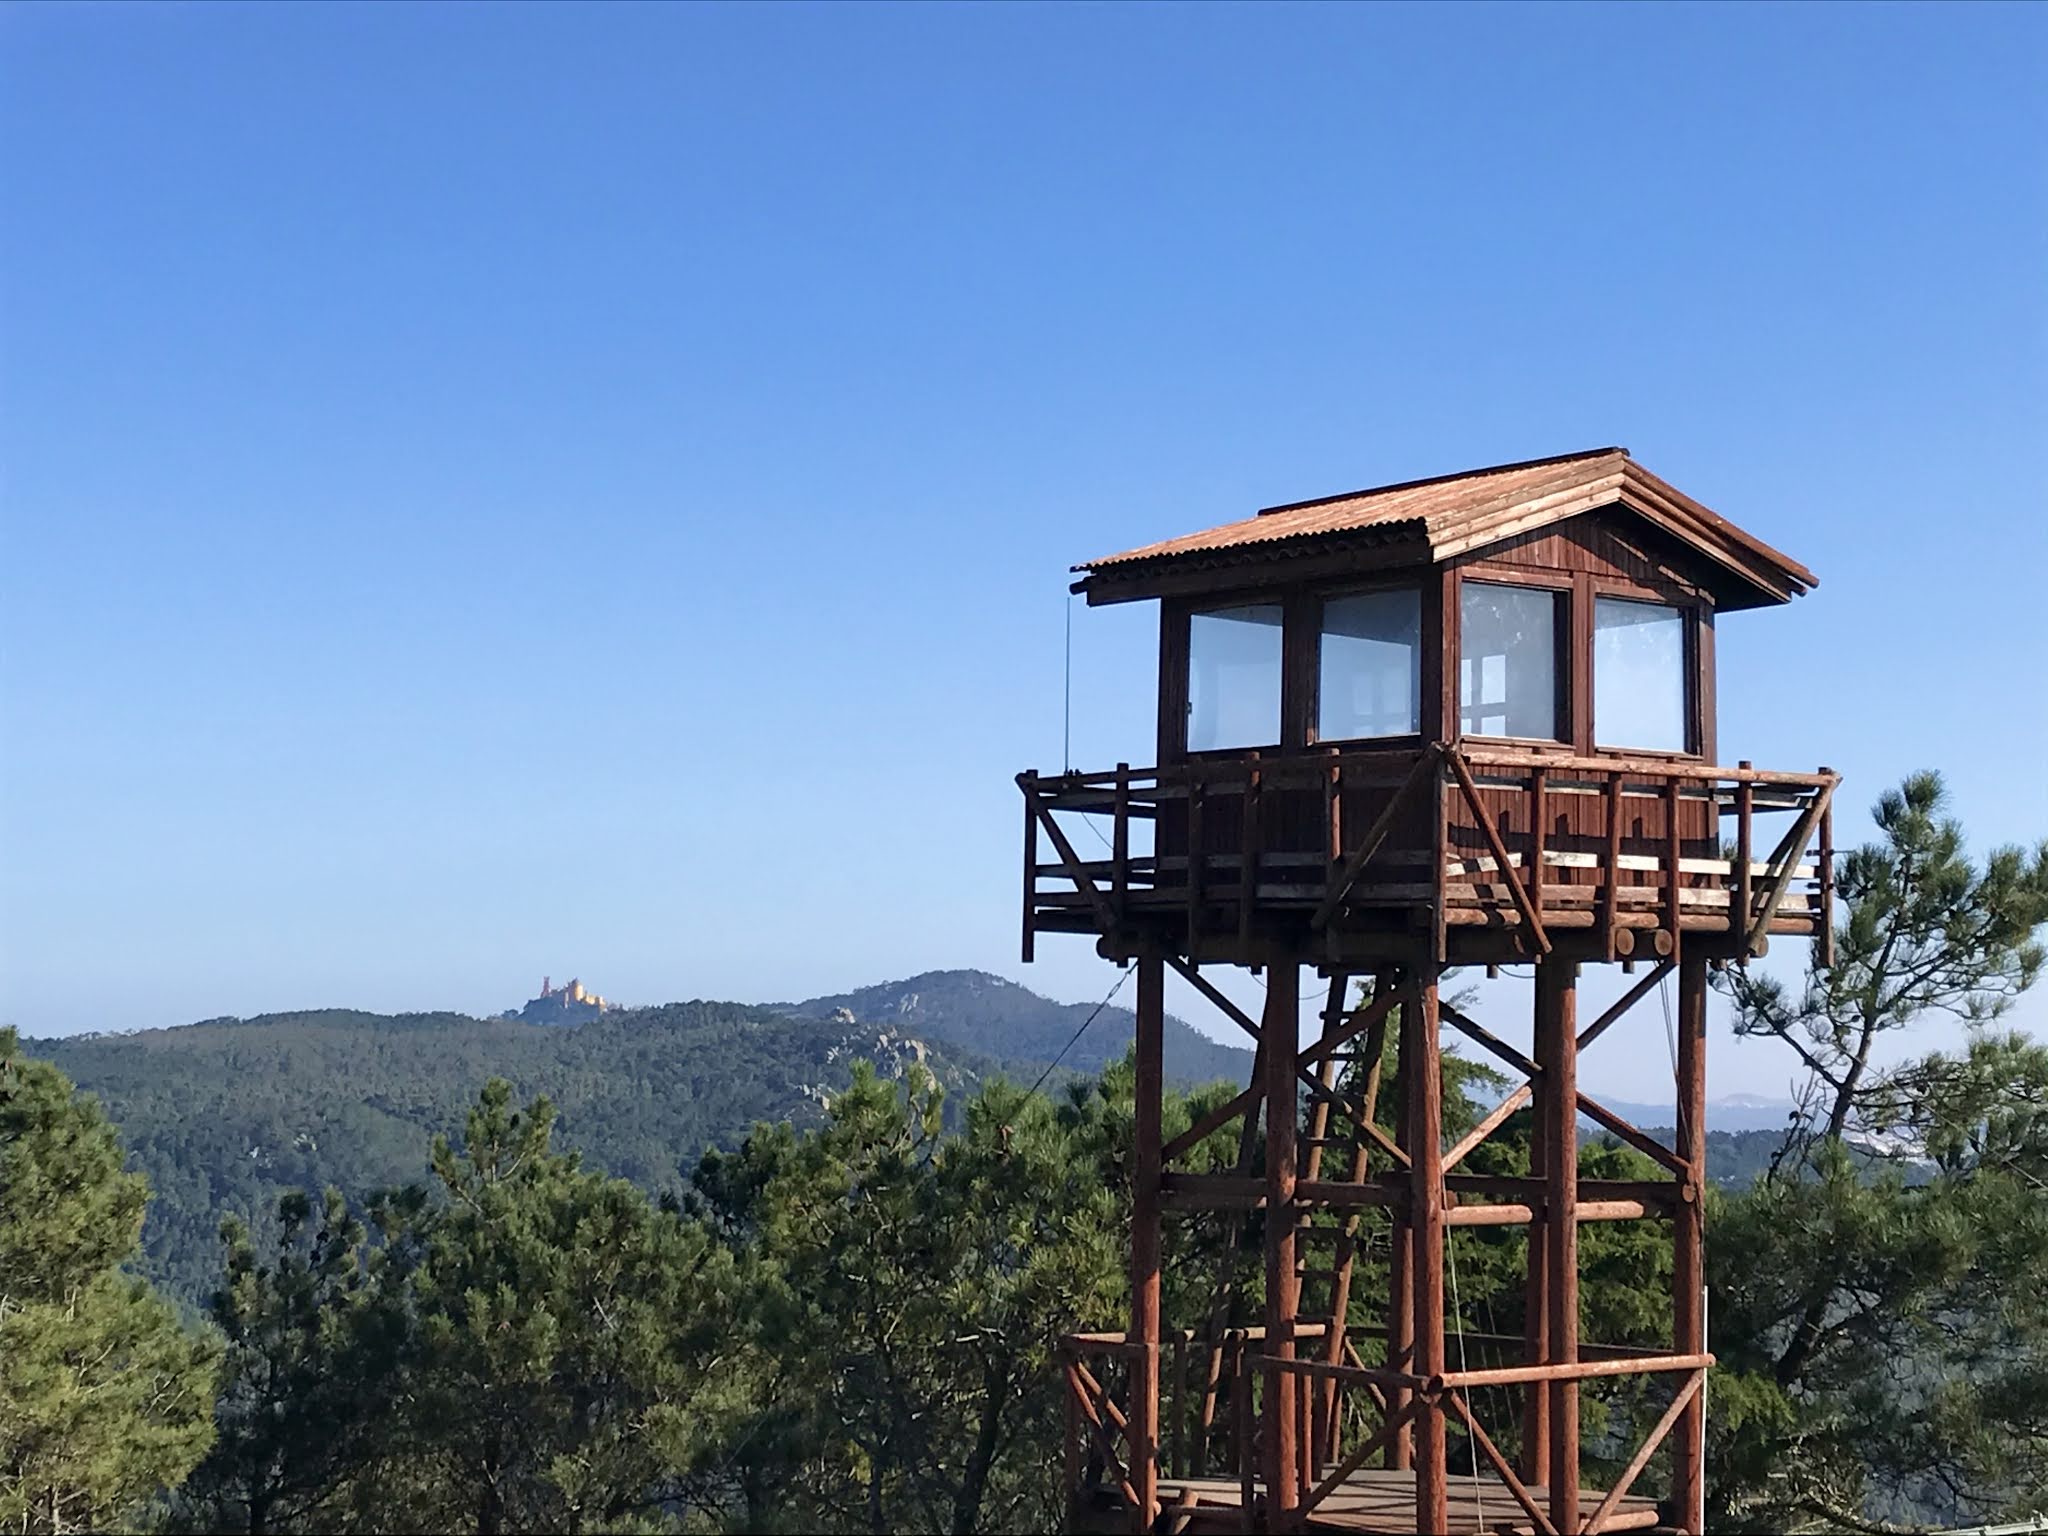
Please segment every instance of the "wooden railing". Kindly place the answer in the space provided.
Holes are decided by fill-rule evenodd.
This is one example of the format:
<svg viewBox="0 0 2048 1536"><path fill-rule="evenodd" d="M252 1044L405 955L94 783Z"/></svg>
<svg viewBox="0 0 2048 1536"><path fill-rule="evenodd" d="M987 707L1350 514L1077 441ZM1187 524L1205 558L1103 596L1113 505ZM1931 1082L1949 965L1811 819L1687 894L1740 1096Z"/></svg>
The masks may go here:
<svg viewBox="0 0 2048 1536"><path fill-rule="evenodd" d="M1168 1331L1161 1344L1159 1439L1150 1456L1158 1479L1221 1479L1237 1481L1247 1499L1256 1499L1259 1473L1257 1425L1264 1398L1264 1328L1228 1328L1213 1336L1192 1330ZM1145 1453L1133 1445L1130 1413L1131 1363L1143 1359L1143 1350L1118 1333L1071 1334L1060 1341L1059 1357L1066 1390L1066 1434L1063 1459L1065 1493L1070 1507L1081 1498L1107 1494L1131 1507L1138 1501L1135 1461ZM1314 1422L1338 1430L1347 1422L1341 1394L1333 1394ZM1304 1321L1292 1331L1297 1343L1312 1343L1326 1337L1325 1323ZM1361 1365L1354 1349L1347 1358Z"/></svg>
<svg viewBox="0 0 2048 1536"><path fill-rule="evenodd" d="M1384 752L1339 751L1204 759L1170 767L1018 777L1026 800L1023 946L1029 960L1038 930L1185 934L1187 943L1286 930L1308 937L1426 916L1442 960L1451 928L1509 930L1527 954L1546 953L1559 932L1587 932L1604 958L1673 954L1683 932L1722 934L1725 948L1755 954L1773 931L1828 938L1833 884L1832 796L1838 777L1829 770L1799 775L1659 760L1568 756L1463 745Z"/></svg>
<svg viewBox="0 0 2048 1536"><path fill-rule="evenodd" d="M1704 1383L1715 1359L1638 1347L1584 1344L1575 1363L1464 1367L1427 1378L1401 1368L1406 1356L1381 1367L1364 1364L1347 1334L1343 1364L1309 1358L1280 1359L1264 1354L1264 1329L1248 1327L1208 1340L1190 1331L1168 1334L1162 1347L1161 1442L1152 1452L1158 1482L1211 1478L1237 1483L1237 1509L1250 1517L1245 1529L1264 1528L1273 1493L1266 1485L1261 1436L1267 1405L1280 1399L1280 1380L1293 1377L1297 1460L1289 1472L1287 1504L1299 1525L1377 1458L1388 1459L1424 1413L1439 1412L1469 1442L1469 1464L1492 1474L1533 1530L1544 1536L1583 1536L1645 1524L1646 1513L1621 1514L1623 1503ZM1649 1376L1674 1378L1660 1413L1588 1515L1564 1533L1488 1431L1475 1399L1530 1384ZM1138 1498L1128 1413L1128 1365L1143 1352L1118 1333L1068 1335L1059 1348L1067 1389L1065 1489L1070 1511L1089 1498L1103 1498L1131 1510ZM1523 1339L1470 1333L1460 1343L1474 1352L1519 1352ZM1304 1321L1293 1332L1298 1344L1324 1338L1325 1324ZM1201 1418L1206 1403L1218 1405L1214 1419ZM1354 1330L1369 1338L1380 1329Z"/></svg>

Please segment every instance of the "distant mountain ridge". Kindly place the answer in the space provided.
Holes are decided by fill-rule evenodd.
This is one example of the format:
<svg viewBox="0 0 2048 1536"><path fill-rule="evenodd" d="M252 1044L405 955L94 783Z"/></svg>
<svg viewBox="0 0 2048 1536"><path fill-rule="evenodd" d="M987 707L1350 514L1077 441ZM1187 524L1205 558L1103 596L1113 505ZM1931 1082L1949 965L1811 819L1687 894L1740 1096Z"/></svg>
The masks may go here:
<svg viewBox="0 0 2048 1536"><path fill-rule="evenodd" d="M1000 1061L1060 1062L1065 1068L1091 1076L1126 1053L1134 1036L1135 1015L1128 1007L1106 1006L1077 1040L1075 1034L1097 1006L1091 1003L1062 1004L994 974L977 970L943 970L799 1002L766 1004L771 1010L799 1018L826 1019L842 1008L865 1022L891 1021L932 1041L969 1050ZM1166 1076L1186 1084L1223 1079L1248 1082L1252 1051L1214 1041L1170 1014L1162 1031Z"/></svg>
<svg viewBox="0 0 2048 1536"><path fill-rule="evenodd" d="M155 1192L144 1233L146 1269L173 1290L193 1301L205 1295L217 1271L217 1228L226 1214L263 1226L279 1192L335 1184L354 1195L424 1179L431 1136L459 1130L465 1110L489 1076L505 1076L521 1098L544 1093L557 1104L561 1141L606 1170L655 1190L678 1188L711 1145L732 1146L760 1121L815 1123L860 1056L896 1076L914 1059L932 1068L956 1106L1001 1066L971 1052L928 1043L892 1026L800 1018L738 1004L696 1002L610 1013L572 1027L442 1013L387 1016L335 1009L225 1020L136 1033L24 1041L25 1050L52 1061L105 1104Z"/></svg>
<svg viewBox="0 0 2048 1536"><path fill-rule="evenodd" d="M457 1129L485 1079L503 1075L522 1098L545 1092L558 1106L561 1141L606 1170L657 1191L680 1187L709 1145L733 1146L759 1121L815 1123L859 1056L898 1076L915 1060L935 1072L954 1111L993 1074L1029 1084L1058 1059L1061 1072L1090 1077L1128 1051L1135 1019L1127 1008L1091 1004L1061 1004L987 972L955 969L770 1007L699 1001L534 1022L446 1013L381 1015L349 1010L312 1010L138 1032L24 1041L104 1102L155 1192L145 1232L146 1269L188 1301L203 1298L218 1273L217 1226L230 1213L263 1228L280 1192L336 1184L355 1196L425 1178L430 1137ZM1252 1056L1169 1017L1164 1033L1168 1076L1180 1084L1248 1081ZM1715 1114L1712 1171L1758 1166L1776 1138L1724 1122ZM1647 1130L1670 1124L1669 1108L1615 1103ZM1771 1106L1767 1125L1782 1126L1785 1107Z"/></svg>

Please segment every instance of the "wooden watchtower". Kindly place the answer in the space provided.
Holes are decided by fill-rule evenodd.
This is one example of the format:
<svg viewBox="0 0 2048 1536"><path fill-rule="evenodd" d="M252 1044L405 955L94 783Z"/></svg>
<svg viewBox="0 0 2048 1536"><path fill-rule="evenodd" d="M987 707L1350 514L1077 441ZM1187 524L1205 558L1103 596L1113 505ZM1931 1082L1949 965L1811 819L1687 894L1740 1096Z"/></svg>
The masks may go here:
<svg viewBox="0 0 2048 1536"><path fill-rule="evenodd" d="M1128 1333L1067 1339L1068 1491L1077 1528L1471 1532L1702 1531L1706 1347L1702 1261L1707 970L1761 953L1773 934L1829 939L1833 775L1716 767L1714 633L1724 613L1788 602L1816 584L1813 574L1636 465L1622 449L1606 449L1307 501L1077 567L1089 604L1158 600L1161 612L1157 766L1018 777L1026 801L1023 955L1046 933L1092 934L1103 956L1138 967L1131 1319ZM1263 1211L1264 1324L1161 1336L1160 1226L1169 1212ZM1669 1349L1632 1349L1579 1338L1578 1225L1629 1219L1668 1222L1676 1255ZM1252 1083L1214 1115L1166 1144L1160 1127L1163 982L1170 967L1257 1043ZM1576 1057L1598 1039L1627 1039L1630 1007L1676 977L1676 1134L1669 1148L1578 1090ZM1523 1336L1446 1340L1445 1258L1451 1228L1526 1223L1530 1236ZM1642 1447L1607 1491L1581 1488L1580 1382L1612 1375L1653 1378L1648 1420L1621 1426ZM1530 962L1536 973L1532 1054L1525 1055L1438 996L1447 968ZM1457 1029L1524 1081L1454 1146L1442 1138L1440 1029ZM1618 1184L1577 1177L1581 1116L1653 1158L1665 1177ZM1531 1177L1462 1175L1464 1159L1516 1112L1533 1105ZM1617 1004L1582 1026L1575 1010L1579 967L1596 961L1646 969ZM1389 1281L1382 1296L1353 1294L1360 1215L1386 1211ZM1511 1462L1472 1405L1478 1389L1514 1388L1522 1451ZM1176 1171L1198 1140L1235 1122L1241 1129L1235 1174ZM1255 1019L1203 974L1219 965L1258 971L1267 1000ZM1301 1245L1334 1242L1314 1313L1304 1312ZM1380 1067L1392 1029L1399 1069L1393 1133L1380 1126ZM1298 1016L1305 970L1327 984L1318 1030L1304 1041ZM1669 1489L1644 1491L1642 1472L1668 1441Z"/></svg>

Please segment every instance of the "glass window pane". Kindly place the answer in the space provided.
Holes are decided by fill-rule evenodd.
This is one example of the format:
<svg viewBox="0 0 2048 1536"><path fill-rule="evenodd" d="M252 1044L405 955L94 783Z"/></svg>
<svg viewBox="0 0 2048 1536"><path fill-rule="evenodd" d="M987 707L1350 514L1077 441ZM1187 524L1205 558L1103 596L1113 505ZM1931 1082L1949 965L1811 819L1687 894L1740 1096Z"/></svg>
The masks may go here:
<svg viewBox="0 0 2048 1536"><path fill-rule="evenodd" d="M1280 740L1283 610L1279 604L1255 604L1196 613L1190 619L1189 704L1187 745L1190 752L1277 745Z"/></svg>
<svg viewBox="0 0 2048 1536"><path fill-rule="evenodd" d="M1354 595L1327 600L1323 609L1318 706L1318 736L1322 741L1413 734L1419 730L1421 608L1419 589L1407 589Z"/></svg>
<svg viewBox="0 0 2048 1536"><path fill-rule="evenodd" d="M1557 739L1556 635L1559 592L1468 581L1461 587L1460 728L1464 734L1545 739Z"/></svg>
<svg viewBox="0 0 2048 1536"><path fill-rule="evenodd" d="M1678 752L1687 751L1684 626L1680 610L1665 605L1602 597L1596 599L1594 641L1594 733L1598 744Z"/></svg>

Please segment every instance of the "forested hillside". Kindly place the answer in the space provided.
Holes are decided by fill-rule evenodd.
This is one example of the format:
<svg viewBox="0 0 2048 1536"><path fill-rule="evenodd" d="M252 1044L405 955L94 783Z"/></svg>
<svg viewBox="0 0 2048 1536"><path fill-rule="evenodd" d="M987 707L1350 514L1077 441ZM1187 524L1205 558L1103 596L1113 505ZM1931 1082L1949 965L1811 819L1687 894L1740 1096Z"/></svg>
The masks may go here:
<svg viewBox="0 0 2048 1536"><path fill-rule="evenodd" d="M155 1193L144 1232L145 1273L186 1302L199 1302L217 1277L219 1221L232 1214L265 1233L280 1192L336 1186L361 1192L424 1179L428 1135L454 1122L489 1077L504 1077L521 1096L546 1095L559 1110L558 1140L596 1167L658 1194L677 1189L708 1147L733 1148L757 1122L821 1123L824 1100L846 1084L855 1055L876 1062L887 1076L920 1058L947 1090L951 1115L990 1076L1033 1082L1090 1013L980 972L952 971L775 1008L698 1001L608 1014L572 1028L443 1013L388 1016L339 1009L215 1020L173 1029L28 1042L103 1103ZM1179 1084L1246 1080L1250 1057L1170 1021L1167 1057ZM1132 1037L1129 1011L1106 1007L1062 1062L1055 1083L1097 1073L1123 1056ZM1710 1136L1710 1176L1726 1183L1758 1173L1781 1138L1758 1132Z"/></svg>
<svg viewBox="0 0 2048 1536"><path fill-rule="evenodd" d="M896 1028L805 1018L730 1003L692 1002L614 1014L572 1029L449 1014L383 1015L333 1010L216 1021L141 1033L33 1041L28 1047L101 1099L154 1192L144 1236L145 1271L177 1295L196 1302L217 1279L219 1221L231 1213L262 1228L281 1190L335 1186L364 1191L422 1180L430 1134L456 1122L486 1080L502 1076L522 1098L545 1094L560 1110L559 1140L597 1166L655 1192L673 1190L709 1146L733 1146L759 1120L817 1124L823 1099L846 1084L855 1054L893 1071L921 1056L959 1104L996 1065L968 1051L924 1045Z"/></svg>

